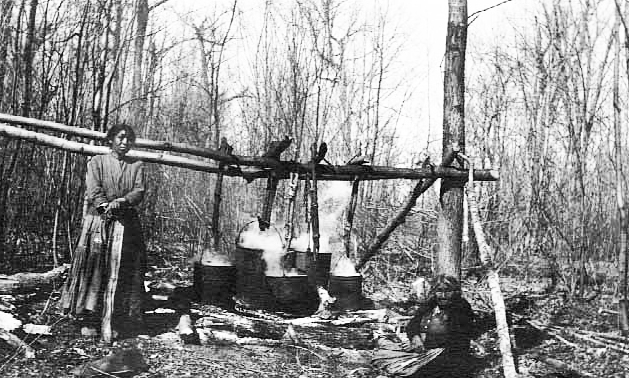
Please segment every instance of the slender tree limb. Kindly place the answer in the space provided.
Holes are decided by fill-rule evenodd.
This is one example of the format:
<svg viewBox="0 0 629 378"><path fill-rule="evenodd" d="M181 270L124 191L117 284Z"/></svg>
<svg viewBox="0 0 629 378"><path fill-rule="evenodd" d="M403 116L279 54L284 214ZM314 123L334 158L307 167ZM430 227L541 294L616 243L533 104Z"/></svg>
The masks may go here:
<svg viewBox="0 0 629 378"><path fill-rule="evenodd" d="M471 19L468 24L468 27L478 18L478 14L484 12L502 5L509 2L514 1L512 0L504 0L502 2L486 8L472 13L472 14L468 16L468 19ZM473 19L471 18L474 17Z"/></svg>

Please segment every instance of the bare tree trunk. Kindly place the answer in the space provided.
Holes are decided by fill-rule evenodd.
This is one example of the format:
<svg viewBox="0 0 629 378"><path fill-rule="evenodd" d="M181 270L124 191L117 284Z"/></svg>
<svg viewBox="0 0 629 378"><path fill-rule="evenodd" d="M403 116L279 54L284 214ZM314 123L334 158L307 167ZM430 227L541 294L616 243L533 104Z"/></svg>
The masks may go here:
<svg viewBox="0 0 629 378"><path fill-rule="evenodd" d="M37 6L37 0L31 0L29 14L27 37L24 53L24 61L25 83L24 94L22 97L22 114L27 117L30 110L31 78L33 55L32 51L35 34L35 21ZM20 152L21 148L21 140L18 140L15 146L7 169L2 174L2 183L0 189L0 258L2 258L5 247L4 242L7 229L7 209L9 193L11 186L11 176L13 176ZM15 47L16 46L15 52L16 68L15 77L13 85L14 90L13 97L14 102L17 98L17 90L19 65L17 61L20 54L16 53L19 51L19 39L16 35ZM23 0L18 15L18 30L22 12L25 6L25 0Z"/></svg>
<svg viewBox="0 0 629 378"><path fill-rule="evenodd" d="M318 200L318 188L316 172L316 166L315 161L317 154L317 146L314 142L311 147L312 161L312 180L310 190L310 196L311 200L310 207L310 218L312 230L313 250L313 256L316 262L318 256L320 244L319 243L320 238L319 225Z"/></svg>
<svg viewBox="0 0 629 378"><path fill-rule="evenodd" d="M449 8L444 76L443 160L454 148L463 153L465 146L464 97L465 56L467 29L467 0L449 0ZM438 228L439 248L436 258L436 272L460 277L461 267L461 244L463 221L463 186L461 181L449 180L442 180L440 194L441 211L438 218ZM458 167L462 168L460 163L456 163Z"/></svg>
<svg viewBox="0 0 629 378"><path fill-rule="evenodd" d="M149 9L148 0L137 0L136 9L136 33L134 41L133 66L133 76L131 93L132 97L132 117L135 122L140 122L141 120L145 105L145 99L143 99L142 88L142 73L143 51L149 15Z"/></svg>
<svg viewBox="0 0 629 378"><path fill-rule="evenodd" d="M0 87L7 88L4 84L6 73L8 49L11 32L12 11L14 4L14 0L2 0L2 7L0 11L0 18L2 22L0 22L0 64ZM6 91L0 91L0 108L2 108Z"/></svg>
<svg viewBox="0 0 629 378"><path fill-rule="evenodd" d="M122 45L122 35L121 35L123 19L123 13L124 7L121 0L115 0L116 13L115 28L113 35L113 44L112 51L116 58L112 70L110 77L107 84L107 94L105 102L104 119L102 123L105 130L109 122L109 110L113 94L113 99L115 106L118 106L120 101L121 83L121 77L119 69L121 65L121 57L123 56Z"/></svg>
<svg viewBox="0 0 629 378"><path fill-rule="evenodd" d="M105 94L105 90L106 70L108 62L109 52L109 42L111 26L111 13L113 2L109 2L105 10L105 23L99 32L104 34L104 41L100 48L99 67L95 74L95 86L92 101L92 110L93 130L105 130L103 123L103 105L107 98Z"/></svg>
<svg viewBox="0 0 629 378"><path fill-rule="evenodd" d="M619 327L622 333L626 335L629 331L629 325L627 281L628 267L627 238L627 230L628 226L627 217L627 211L624 196L624 183L622 165L622 143L621 120L621 105L619 93L619 83L620 77L619 72L620 50L621 43L620 41L619 32L622 15L617 0L616 2L617 10L614 28L615 48L615 57L613 67L613 93L614 123L615 174L617 205L619 221L619 225L618 262L620 273Z"/></svg>
<svg viewBox="0 0 629 378"><path fill-rule="evenodd" d="M34 49L35 37L36 15L37 12L38 0L31 0L29 7L29 16L27 33L27 37L24 56L24 88L22 106L22 115L28 117L30 114L32 91L32 78L34 54L33 47Z"/></svg>

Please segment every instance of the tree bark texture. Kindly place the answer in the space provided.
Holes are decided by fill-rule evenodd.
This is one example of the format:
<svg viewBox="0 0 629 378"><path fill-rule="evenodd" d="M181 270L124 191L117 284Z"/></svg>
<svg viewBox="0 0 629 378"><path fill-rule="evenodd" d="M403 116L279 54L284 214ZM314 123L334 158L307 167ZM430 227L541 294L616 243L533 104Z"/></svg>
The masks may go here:
<svg viewBox="0 0 629 378"><path fill-rule="evenodd" d="M11 34L11 21L13 13L14 1L12 0L2 1L2 7L0 11L0 53L0 87L5 88L4 82L8 65L7 56L8 58L8 46ZM0 106L3 106L5 95L7 91L0 91Z"/></svg>
<svg viewBox="0 0 629 378"><path fill-rule="evenodd" d="M133 66L132 93L132 114L134 121L140 123L145 106L145 99L142 92L142 72L143 50L148 22L149 14L149 9L148 0L138 0L136 7L136 33L134 41Z"/></svg>
<svg viewBox="0 0 629 378"><path fill-rule="evenodd" d="M289 322L241 316L230 314L214 314L197 320L196 326L223 329L235 332L240 337L252 337L276 340L284 339L299 344L319 344L331 347L337 347L361 349L373 349L373 332L370 328L336 326L329 324L312 322L307 324L293 324Z"/></svg>
<svg viewBox="0 0 629 378"><path fill-rule="evenodd" d="M464 104L464 76L467 27L467 0L449 0L449 5L444 76L443 161L454 148L464 153L465 141ZM461 266L461 244L463 220L463 181L459 180L445 179L441 181L440 198L441 211L438 217L438 231L439 247L435 261L437 273L448 274L460 278ZM460 163L456 163L455 168L462 168Z"/></svg>

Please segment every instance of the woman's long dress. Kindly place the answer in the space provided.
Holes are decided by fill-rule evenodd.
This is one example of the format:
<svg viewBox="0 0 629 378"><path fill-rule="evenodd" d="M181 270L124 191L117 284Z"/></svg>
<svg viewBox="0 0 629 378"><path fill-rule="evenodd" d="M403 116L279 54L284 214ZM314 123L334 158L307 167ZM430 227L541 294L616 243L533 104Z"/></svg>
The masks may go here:
<svg viewBox="0 0 629 378"><path fill-rule="evenodd" d="M64 286L61 303L65 312L80 316L100 315L103 308L103 295L109 279L109 265L111 253L114 223L118 222L124 226L119 273L114 299L113 327L117 328L129 321L141 321L143 313L143 300L146 293L144 286L144 274L146 270L146 254L141 225L135 206L143 199L145 187L142 162L125 157L119 160L114 154L94 156L87 165L86 189L87 212L83 220L82 232L73 259L70 274ZM101 205L123 197L127 204L111 215L100 214L96 208Z"/></svg>

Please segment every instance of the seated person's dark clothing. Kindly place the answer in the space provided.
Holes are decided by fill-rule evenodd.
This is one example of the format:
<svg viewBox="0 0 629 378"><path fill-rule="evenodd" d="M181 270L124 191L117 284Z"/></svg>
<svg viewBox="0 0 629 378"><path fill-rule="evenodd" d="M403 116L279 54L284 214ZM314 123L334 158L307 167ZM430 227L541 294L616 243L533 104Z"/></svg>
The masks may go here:
<svg viewBox="0 0 629 378"><path fill-rule="evenodd" d="M442 291L436 295L432 295L429 300L421 304L417 312L407 326L407 334L413 346L423 349L446 348L440 355L417 372L416 377L468 377L472 371L475 360L470 354L470 342L473 336L474 328L474 314L469 303L460 296L460 286L444 295ZM421 342L415 338L420 337Z"/></svg>

